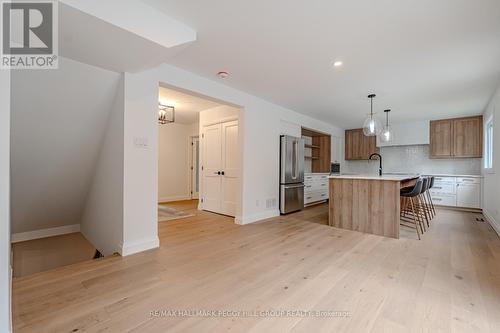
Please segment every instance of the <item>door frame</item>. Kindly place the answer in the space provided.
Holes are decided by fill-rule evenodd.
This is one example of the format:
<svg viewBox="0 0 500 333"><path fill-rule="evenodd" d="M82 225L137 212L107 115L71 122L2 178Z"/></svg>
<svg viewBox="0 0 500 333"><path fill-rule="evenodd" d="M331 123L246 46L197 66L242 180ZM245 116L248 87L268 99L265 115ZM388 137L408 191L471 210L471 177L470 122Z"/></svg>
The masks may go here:
<svg viewBox="0 0 500 333"><path fill-rule="evenodd" d="M219 123L234 120L238 120L239 126L239 143L240 151L239 155L240 165L240 171L239 173L240 181L237 201L238 205L236 215L234 219L234 224L242 224L244 204L243 205L244 169L244 146L245 116L246 109L244 105L239 105L224 99L194 91L190 89L180 87L175 84L165 81L159 80L157 84L157 92L154 101L154 113L151 117L151 120L154 121L154 132L155 142L158 142L159 137L158 116L157 105L160 97L159 88L163 87L183 93L212 101L221 104L218 106L228 106L238 110L237 115L228 116L221 113L221 117L214 121L203 121L200 119L199 128L200 144L200 172L199 197L198 210L203 210L201 200L203 193L203 178L201 174L201 168L203 164L203 155L202 140L201 136L203 127L211 124L209 123ZM155 181L155 193L158 192L158 148L156 144L154 151L156 164ZM154 204L155 210L158 203L158 195L156 194L156 199Z"/></svg>
<svg viewBox="0 0 500 333"><path fill-rule="evenodd" d="M201 161L201 144L199 135L191 136L190 139L190 188L191 199L199 199L200 187L201 169L200 171ZM195 192L196 174L195 166L199 167L198 168L198 192ZM195 146L195 142L198 142L198 159L196 162Z"/></svg>

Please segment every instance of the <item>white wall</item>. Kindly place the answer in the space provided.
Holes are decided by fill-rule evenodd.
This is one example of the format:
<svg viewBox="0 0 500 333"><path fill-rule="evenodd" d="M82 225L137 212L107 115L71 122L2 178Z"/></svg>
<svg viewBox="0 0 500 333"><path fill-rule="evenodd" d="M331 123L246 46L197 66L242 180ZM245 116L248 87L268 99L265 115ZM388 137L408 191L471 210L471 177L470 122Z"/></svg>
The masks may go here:
<svg viewBox="0 0 500 333"><path fill-rule="evenodd" d="M128 255L138 252L158 247L159 243L157 225L158 179L158 112L159 84L151 70L137 74L125 73L124 135L124 182L123 186L124 210L122 255Z"/></svg>
<svg viewBox="0 0 500 333"><path fill-rule="evenodd" d="M10 159L10 71L4 70L0 70L0 332L10 332L10 287L11 283L10 242Z"/></svg>
<svg viewBox="0 0 500 333"><path fill-rule="evenodd" d="M159 202L164 202L180 200L186 200L191 198L191 172L190 168L192 147L191 146L191 140L193 136L199 136L199 123L187 124L172 123L172 124L159 125L159 152L158 161L159 165L158 186L158 198Z"/></svg>
<svg viewBox="0 0 500 333"><path fill-rule="evenodd" d="M19 233L48 228L79 224L96 165L109 113L112 107L120 77L118 73L112 72L60 57L58 70L26 70L12 72L12 146L12 233Z"/></svg>
<svg viewBox="0 0 500 333"><path fill-rule="evenodd" d="M158 143L158 129L156 124L158 97L158 83L162 83L214 98L236 106L241 106L240 126L243 132L243 147L242 212L239 223L248 223L279 215L278 207L266 208L264 203L269 199L278 199L279 181L279 136L282 131L281 120L343 137L343 133L341 129L266 101L222 84L169 65L163 65L157 68L137 74L126 74L125 132L124 213L124 248L131 248L124 253L130 253L158 246L156 208L158 196ZM147 143L147 147L138 147L133 143L138 139Z"/></svg>
<svg viewBox="0 0 500 333"><path fill-rule="evenodd" d="M90 189L87 196L81 222L81 231L88 240L104 255L108 255L121 251L121 245L123 238L123 179L124 158L123 154L124 98L124 81L122 77L115 96L114 104L107 120L105 135L100 146L100 151Z"/></svg>
<svg viewBox="0 0 500 333"><path fill-rule="evenodd" d="M494 152L493 170L483 172L484 176L484 182L483 193L484 203L483 212L491 223L493 223L496 230L500 235L500 190L499 186L500 182L500 123L500 85L485 111L483 119L486 123L492 116L494 120L494 142L493 146Z"/></svg>

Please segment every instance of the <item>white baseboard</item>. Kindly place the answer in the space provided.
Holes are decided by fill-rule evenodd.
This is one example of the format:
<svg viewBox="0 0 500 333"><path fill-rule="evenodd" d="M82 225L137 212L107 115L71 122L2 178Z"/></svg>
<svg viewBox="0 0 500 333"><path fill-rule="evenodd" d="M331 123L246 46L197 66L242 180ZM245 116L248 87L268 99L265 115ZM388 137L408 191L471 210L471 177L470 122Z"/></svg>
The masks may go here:
<svg viewBox="0 0 500 333"><path fill-rule="evenodd" d="M11 238L11 242L14 243L31 240L67 234L78 232L80 232L80 224L76 224L72 225L69 225L58 227L37 230L26 232L12 234Z"/></svg>
<svg viewBox="0 0 500 333"><path fill-rule="evenodd" d="M245 216L239 216L235 218L235 223L241 225L243 225L253 223L267 219L279 216L280 214L279 210L271 210L267 211L264 211L256 214Z"/></svg>
<svg viewBox="0 0 500 333"><path fill-rule="evenodd" d="M158 248L159 246L159 239L157 236L152 238L143 239L136 241L122 244L120 253L122 256L126 256L141 252L152 249Z"/></svg>
<svg viewBox="0 0 500 333"><path fill-rule="evenodd" d="M492 227L500 238L500 223L497 221L484 209L483 212L483 214L488 222Z"/></svg>
<svg viewBox="0 0 500 333"><path fill-rule="evenodd" d="M158 202L160 203L164 203L178 201L190 200L192 199L190 195L184 195L182 196L176 196L164 197L158 198Z"/></svg>

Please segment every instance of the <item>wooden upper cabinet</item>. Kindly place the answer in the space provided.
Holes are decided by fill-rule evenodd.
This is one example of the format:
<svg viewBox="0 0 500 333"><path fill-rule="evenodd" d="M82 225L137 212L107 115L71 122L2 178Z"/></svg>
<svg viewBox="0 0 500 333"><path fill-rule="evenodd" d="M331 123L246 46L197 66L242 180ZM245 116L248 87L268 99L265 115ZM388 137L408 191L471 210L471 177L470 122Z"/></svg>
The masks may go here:
<svg viewBox="0 0 500 333"><path fill-rule="evenodd" d="M454 120L454 130L453 153L454 157L475 157L479 158L482 157L483 147L483 119L481 115L477 117L473 117L457 119Z"/></svg>
<svg viewBox="0 0 500 333"><path fill-rule="evenodd" d="M482 157L483 131L482 129L483 125L482 115L473 117L430 121L430 158L461 158Z"/></svg>
<svg viewBox="0 0 500 333"><path fill-rule="evenodd" d="M430 150L431 158L452 158L453 154L453 120L439 120L435 121L430 121Z"/></svg>
<svg viewBox="0 0 500 333"><path fill-rule="evenodd" d="M378 152L378 148L376 146L376 136L365 136L362 129L352 129L345 131L345 160L368 160L370 155L373 153Z"/></svg>

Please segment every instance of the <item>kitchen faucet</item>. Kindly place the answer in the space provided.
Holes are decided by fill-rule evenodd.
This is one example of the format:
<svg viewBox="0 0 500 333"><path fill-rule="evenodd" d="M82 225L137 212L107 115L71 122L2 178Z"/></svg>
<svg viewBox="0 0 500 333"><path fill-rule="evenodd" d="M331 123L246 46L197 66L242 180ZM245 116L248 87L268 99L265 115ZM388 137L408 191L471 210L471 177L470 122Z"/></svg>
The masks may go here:
<svg viewBox="0 0 500 333"><path fill-rule="evenodd" d="M377 156L378 156L379 160L379 176L382 176L382 156L378 153L374 153L370 155L369 160L372 160L372 157Z"/></svg>

